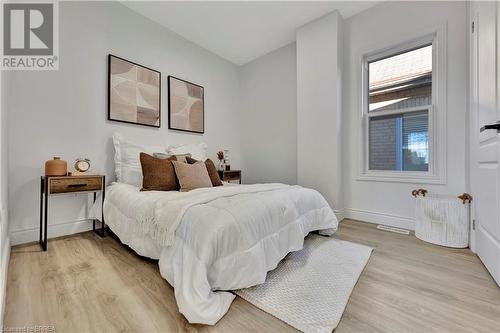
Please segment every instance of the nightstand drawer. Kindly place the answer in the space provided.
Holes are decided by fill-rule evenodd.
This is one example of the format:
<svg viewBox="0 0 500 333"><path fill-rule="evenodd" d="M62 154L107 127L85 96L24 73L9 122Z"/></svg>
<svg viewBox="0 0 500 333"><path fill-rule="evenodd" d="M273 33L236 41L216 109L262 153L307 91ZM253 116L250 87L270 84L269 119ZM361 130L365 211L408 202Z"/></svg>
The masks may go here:
<svg viewBox="0 0 500 333"><path fill-rule="evenodd" d="M102 181L102 177L63 177L59 178L49 178L49 194L68 193L74 192L97 191L101 190L103 187Z"/></svg>
<svg viewBox="0 0 500 333"><path fill-rule="evenodd" d="M224 174L224 181L228 181L239 180L240 178L240 172L238 171L234 172L230 172L226 171Z"/></svg>
<svg viewBox="0 0 500 333"><path fill-rule="evenodd" d="M231 181L238 181L240 184L241 182L241 170L227 170L221 171L223 170L218 170L219 177L220 177L222 181L230 182Z"/></svg>

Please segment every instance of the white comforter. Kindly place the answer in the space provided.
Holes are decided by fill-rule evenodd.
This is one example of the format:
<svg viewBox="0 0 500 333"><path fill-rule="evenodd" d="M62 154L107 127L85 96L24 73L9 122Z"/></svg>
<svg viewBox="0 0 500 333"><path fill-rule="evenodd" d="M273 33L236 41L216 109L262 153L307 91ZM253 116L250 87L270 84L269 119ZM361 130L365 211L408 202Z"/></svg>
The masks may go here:
<svg viewBox="0 0 500 333"><path fill-rule="evenodd" d="M231 293L224 291L248 287L265 282L266 272L273 269L287 253L302 249L304 236L317 229L328 235L335 233L338 222L332 210L324 199L317 191L296 186L277 184L263 184L221 187L196 190L184 193L174 192L140 192L129 185L115 184L108 189L104 210L105 220L125 244L129 245L140 254L155 257L157 251L161 250L159 265L161 274L174 288L179 311L192 323L215 324L227 311L235 296ZM118 220L127 221L126 227Z"/></svg>

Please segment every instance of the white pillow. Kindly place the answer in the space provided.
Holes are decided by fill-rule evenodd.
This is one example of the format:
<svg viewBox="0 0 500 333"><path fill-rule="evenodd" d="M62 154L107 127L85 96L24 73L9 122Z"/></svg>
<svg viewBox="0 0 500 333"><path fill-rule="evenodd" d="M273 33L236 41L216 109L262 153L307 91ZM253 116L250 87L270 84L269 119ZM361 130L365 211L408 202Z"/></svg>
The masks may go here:
<svg viewBox="0 0 500 333"><path fill-rule="evenodd" d="M193 143L191 144L185 144L181 145L171 146L167 149L167 153L173 155L190 154L193 159L204 161L207 159L207 145L204 143Z"/></svg>
<svg viewBox="0 0 500 333"><path fill-rule="evenodd" d="M113 136L113 140L115 151L115 171L117 179L117 182L133 185L141 188L143 179L142 173L142 169L139 158L140 152L144 152L150 154L157 152L164 152L166 147L156 146L147 146L134 143L125 139L120 134L116 133Z"/></svg>

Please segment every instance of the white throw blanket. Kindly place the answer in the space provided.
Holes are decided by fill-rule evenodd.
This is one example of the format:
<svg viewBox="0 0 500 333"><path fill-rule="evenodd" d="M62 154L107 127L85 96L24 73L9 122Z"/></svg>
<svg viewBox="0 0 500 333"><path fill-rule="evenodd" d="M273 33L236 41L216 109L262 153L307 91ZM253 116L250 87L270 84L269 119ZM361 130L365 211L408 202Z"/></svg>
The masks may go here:
<svg viewBox="0 0 500 333"><path fill-rule="evenodd" d="M253 184L255 185L235 186L222 186L211 188L204 188L195 190L188 192L181 192L174 198L168 197L157 199L153 216L150 211L143 212L142 216L138 216L138 220L142 229L143 233L151 237L161 246L169 246L173 245L175 237L175 232L181 221L185 213L190 207L201 204L207 203L219 198L251 193L270 191L291 187L283 184Z"/></svg>

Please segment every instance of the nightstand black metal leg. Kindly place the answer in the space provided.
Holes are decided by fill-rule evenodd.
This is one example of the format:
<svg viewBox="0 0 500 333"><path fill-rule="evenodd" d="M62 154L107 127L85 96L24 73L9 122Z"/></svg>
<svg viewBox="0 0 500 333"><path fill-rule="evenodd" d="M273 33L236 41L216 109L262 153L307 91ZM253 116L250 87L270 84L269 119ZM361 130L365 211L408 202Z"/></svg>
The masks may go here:
<svg viewBox="0 0 500 333"><path fill-rule="evenodd" d="M105 226L104 213L104 209L105 191L106 184L105 180L105 176L103 176L103 178L102 183L103 181L102 188L102 204L101 208L102 217L101 215L102 229L102 236L105 237Z"/></svg>
<svg viewBox="0 0 500 333"><path fill-rule="evenodd" d="M43 211L44 204L43 206L44 198L44 180L42 176L40 179L40 214L39 218L40 218L39 242L43 250L42 233L43 235L43 215L44 209Z"/></svg>
<svg viewBox="0 0 500 333"><path fill-rule="evenodd" d="M106 237L105 236L105 226L103 208L104 210L105 190L105 178L103 175L102 183L103 181L103 185L101 193L102 193L102 209L101 226L100 231L97 230L99 229L96 229L96 219L93 219L93 231L102 238ZM94 193L93 201L95 205L96 199L96 192L94 192Z"/></svg>
<svg viewBox="0 0 500 333"><path fill-rule="evenodd" d="M45 179L44 184L44 238L42 246L43 251L47 251L48 245L47 240L48 214L48 183L49 183L48 179Z"/></svg>
<svg viewBox="0 0 500 333"><path fill-rule="evenodd" d="M93 192L93 204L95 204L96 200L96 192ZM96 229L95 226L96 220L94 217L93 222L93 230L95 233Z"/></svg>

